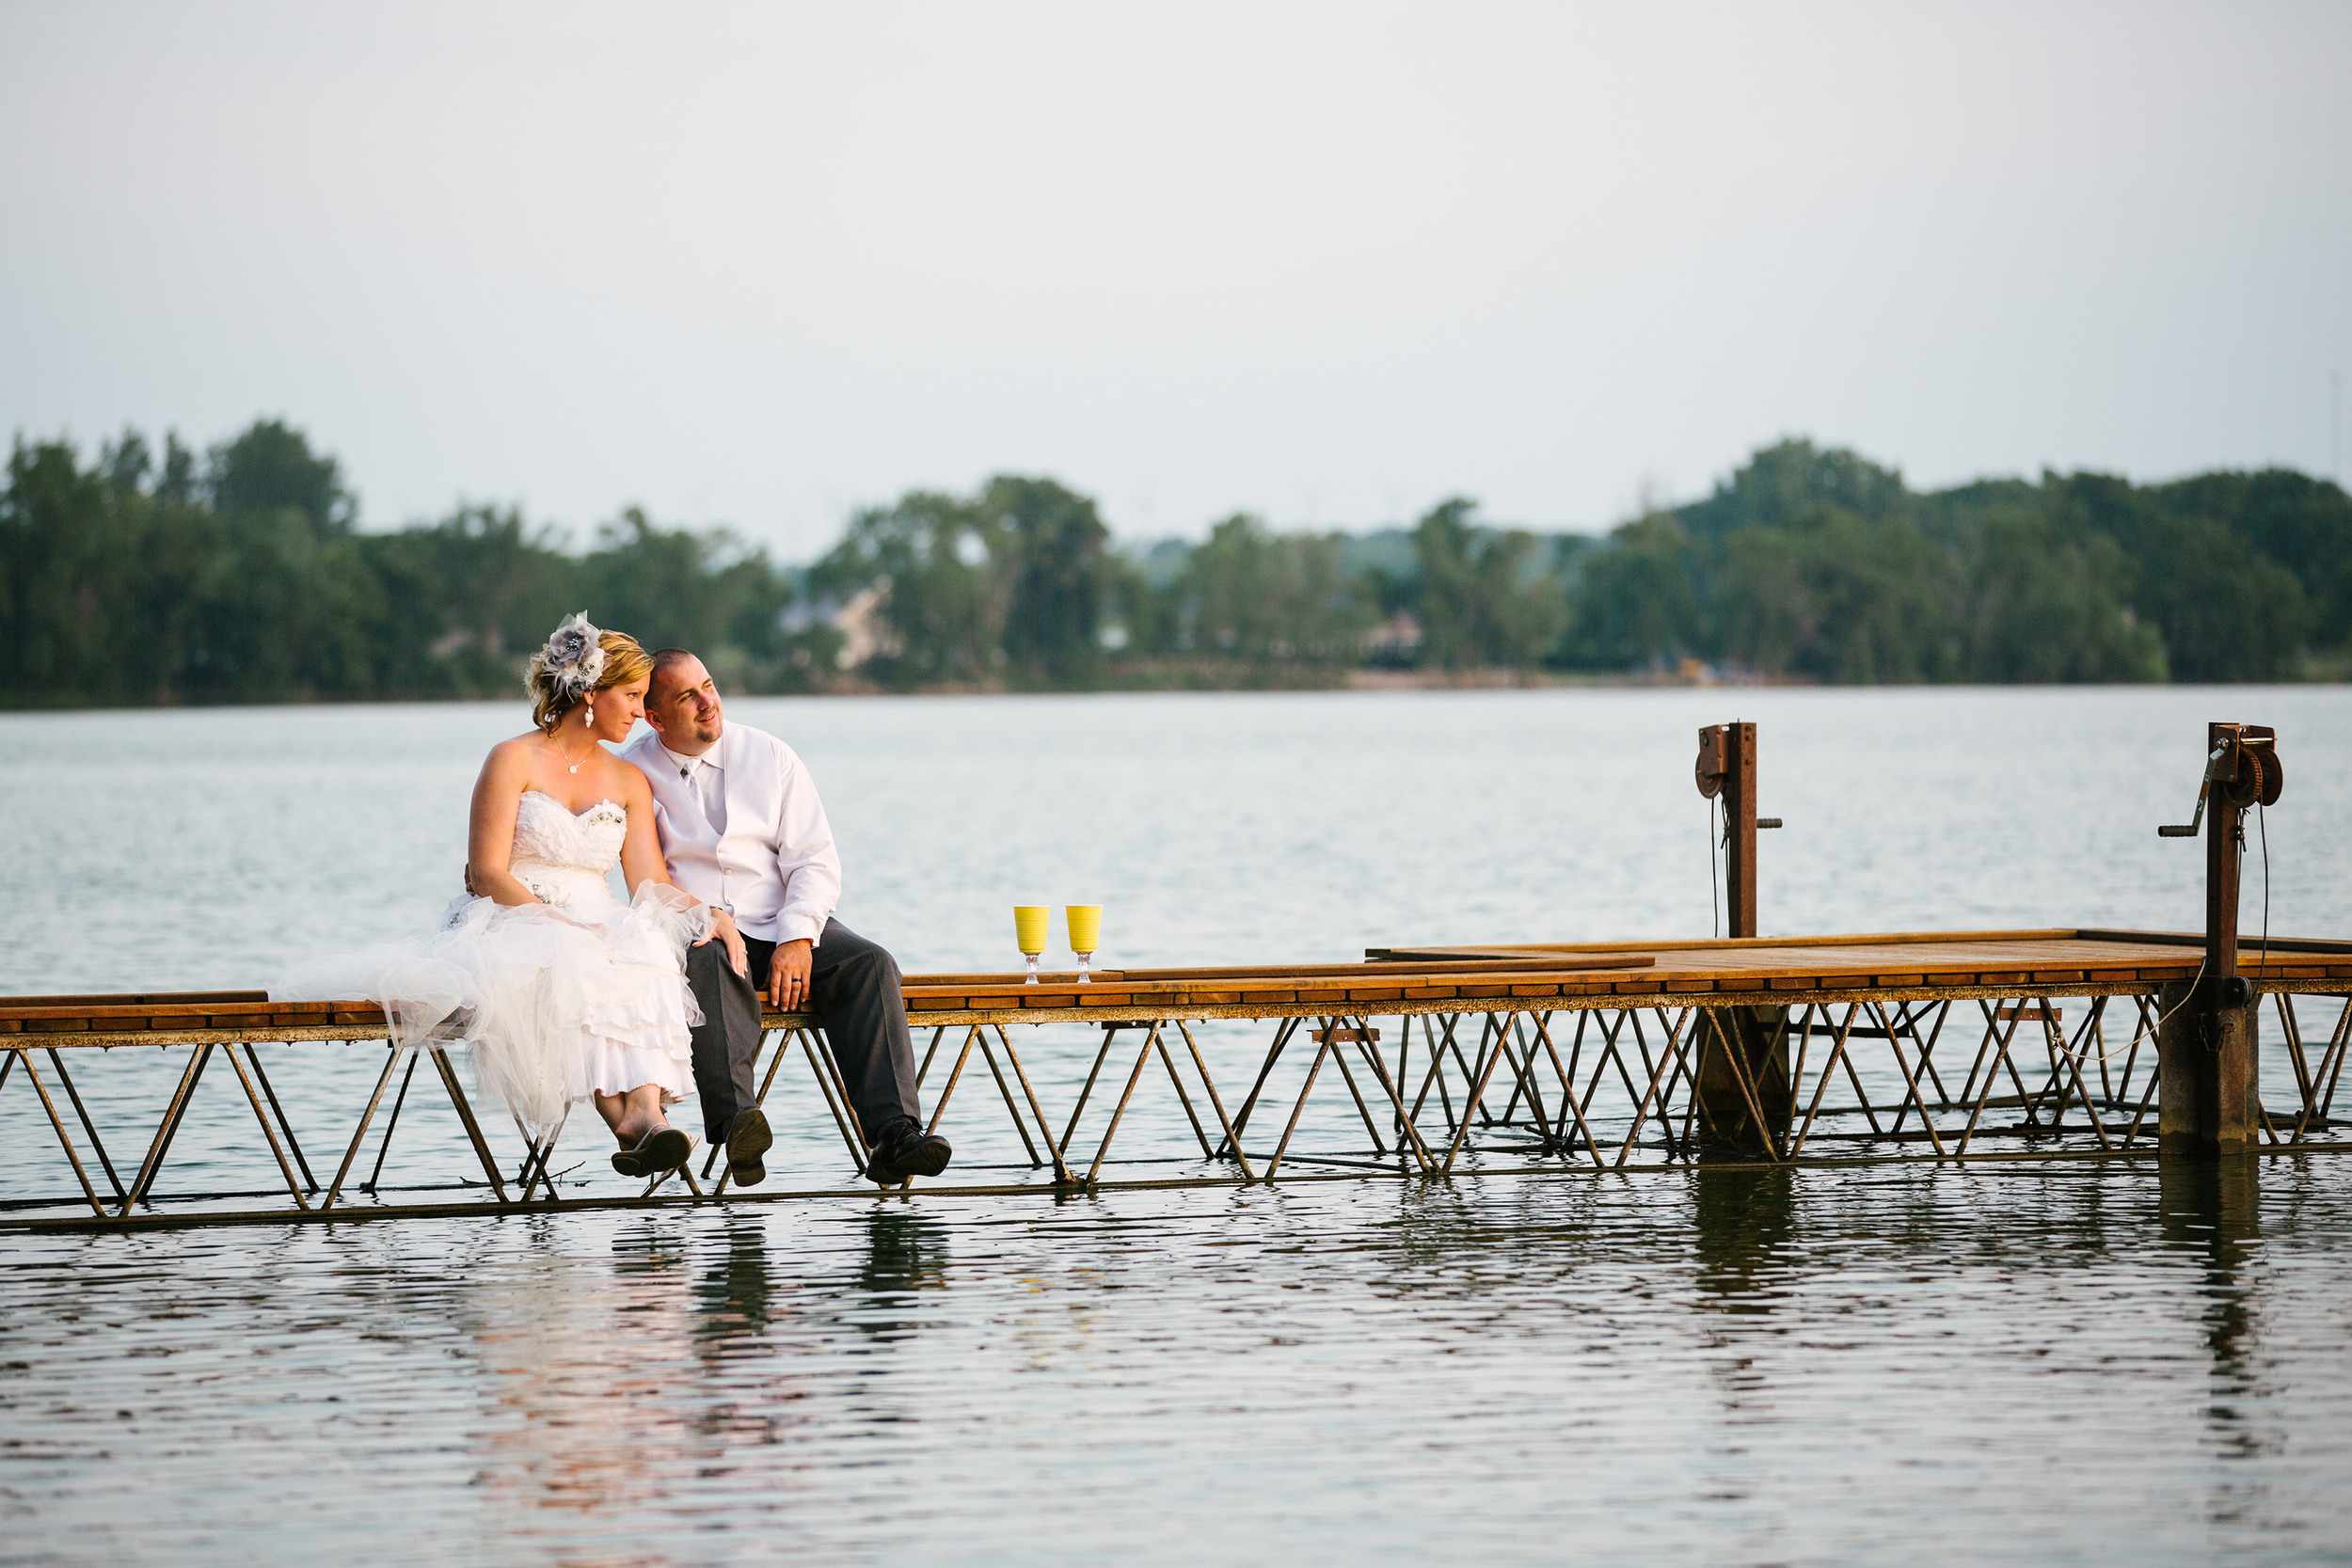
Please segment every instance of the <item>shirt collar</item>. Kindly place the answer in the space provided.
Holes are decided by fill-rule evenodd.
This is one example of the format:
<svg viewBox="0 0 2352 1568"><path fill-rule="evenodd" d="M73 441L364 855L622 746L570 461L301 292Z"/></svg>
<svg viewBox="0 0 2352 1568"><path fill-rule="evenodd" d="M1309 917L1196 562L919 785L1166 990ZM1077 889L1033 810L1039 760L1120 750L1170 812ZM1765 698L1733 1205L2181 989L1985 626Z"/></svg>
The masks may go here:
<svg viewBox="0 0 2352 1568"><path fill-rule="evenodd" d="M722 738L698 756L687 756L675 752L658 740L657 744L670 763L683 775L690 775L697 767L707 767L723 771L721 754L723 748L724 734L723 730Z"/></svg>

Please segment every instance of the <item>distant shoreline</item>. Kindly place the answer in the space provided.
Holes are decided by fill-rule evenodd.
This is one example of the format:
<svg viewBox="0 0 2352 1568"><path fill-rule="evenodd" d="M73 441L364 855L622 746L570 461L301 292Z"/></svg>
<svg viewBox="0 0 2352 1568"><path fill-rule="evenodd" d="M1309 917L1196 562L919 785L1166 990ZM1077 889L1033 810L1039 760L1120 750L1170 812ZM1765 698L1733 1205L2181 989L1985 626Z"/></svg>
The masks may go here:
<svg viewBox="0 0 2352 1568"><path fill-rule="evenodd" d="M822 690L728 692L731 700L813 702L856 699L890 699L1071 697L1324 694L1337 696L1406 692L1579 690L1670 691L1776 689L1848 693L2167 691L2265 689L2281 691L2344 689L2352 683L2342 679L2255 682L2077 683L1942 683L1837 685L1794 679L1686 679L1672 675L1585 674L1507 670L1345 672L1343 679L1322 684L1108 685L1093 688L944 687L909 689L850 682ZM12 718L54 718L90 714L240 712L321 707L444 707L495 705L528 706L519 694L512 699L476 695L363 698L329 696L294 698L273 702L201 703L0 707L0 722Z"/></svg>

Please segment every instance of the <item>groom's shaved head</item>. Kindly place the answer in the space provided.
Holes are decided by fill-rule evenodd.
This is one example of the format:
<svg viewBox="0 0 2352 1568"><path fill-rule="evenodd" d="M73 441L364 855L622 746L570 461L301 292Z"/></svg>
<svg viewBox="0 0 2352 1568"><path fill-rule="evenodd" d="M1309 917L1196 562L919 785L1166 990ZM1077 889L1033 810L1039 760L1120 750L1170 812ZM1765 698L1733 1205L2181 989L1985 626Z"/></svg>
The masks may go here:
<svg viewBox="0 0 2352 1568"><path fill-rule="evenodd" d="M723 725L723 705L714 682L697 656L684 649L665 648L653 655L653 669L644 704L644 718L668 747L682 755L698 754L718 740Z"/></svg>

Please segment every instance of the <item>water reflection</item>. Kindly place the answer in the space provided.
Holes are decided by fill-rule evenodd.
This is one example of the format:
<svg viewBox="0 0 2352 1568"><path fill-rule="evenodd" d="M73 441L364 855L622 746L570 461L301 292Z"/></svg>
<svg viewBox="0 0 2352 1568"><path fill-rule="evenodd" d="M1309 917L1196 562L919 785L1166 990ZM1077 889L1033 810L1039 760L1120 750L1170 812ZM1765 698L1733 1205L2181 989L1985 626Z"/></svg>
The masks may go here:
<svg viewBox="0 0 2352 1568"><path fill-rule="evenodd" d="M2248 1155L2219 1158L2165 1158L2158 1172L2161 1233L2168 1247L2200 1258L2202 1264L2200 1299L2203 1340L2211 1364L2207 1426L2217 1450L2224 1457L2251 1458L2279 1439L2250 1423L2247 1409L2260 1393L2258 1265L2261 1253L2261 1159ZM2234 1514L2226 1479L2217 1489L2217 1511Z"/></svg>
<svg viewBox="0 0 2352 1568"><path fill-rule="evenodd" d="M1691 1171L1692 1227L1697 1292L1694 1303L1702 1311L1759 1319L1771 1313L1779 1277L1795 1244L1793 1172L1788 1167L1704 1164ZM1734 1322L1704 1328L1706 1340L1722 1354L1709 1359L1709 1370L1729 1425L1740 1426L1769 1418L1770 1370L1752 1334L1766 1325ZM1737 1439L1731 1439L1729 1452L1743 1452Z"/></svg>
<svg viewBox="0 0 2352 1568"><path fill-rule="evenodd" d="M1695 1166L1691 1175L1692 1239L1703 1307L1721 1312L1760 1314L1769 1312L1794 1233L1795 1176L1789 1167L1732 1164Z"/></svg>
<svg viewBox="0 0 2352 1568"><path fill-rule="evenodd" d="M901 1298L917 1291L939 1289L947 1283L949 1228L935 1218L897 1207L876 1209L864 1217L866 1246L858 1277L859 1289L872 1311L861 1315L861 1325L870 1332L883 1333L914 1326L890 1315L905 1304Z"/></svg>

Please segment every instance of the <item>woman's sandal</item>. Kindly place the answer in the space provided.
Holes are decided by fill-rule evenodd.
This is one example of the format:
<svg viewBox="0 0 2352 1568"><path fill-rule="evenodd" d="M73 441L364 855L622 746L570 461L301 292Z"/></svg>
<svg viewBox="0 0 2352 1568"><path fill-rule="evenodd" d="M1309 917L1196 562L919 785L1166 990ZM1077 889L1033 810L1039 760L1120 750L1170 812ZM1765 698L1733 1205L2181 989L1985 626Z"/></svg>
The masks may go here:
<svg viewBox="0 0 2352 1568"><path fill-rule="evenodd" d="M626 1177L644 1178L675 1170L690 1159L693 1144L691 1135L676 1128L663 1127L649 1132L632 1148L615 1151L611 1158L613 1170Z"/></svg>

